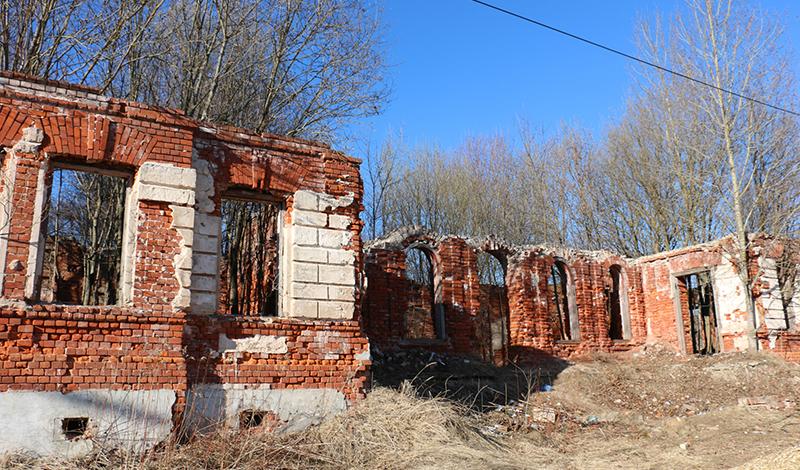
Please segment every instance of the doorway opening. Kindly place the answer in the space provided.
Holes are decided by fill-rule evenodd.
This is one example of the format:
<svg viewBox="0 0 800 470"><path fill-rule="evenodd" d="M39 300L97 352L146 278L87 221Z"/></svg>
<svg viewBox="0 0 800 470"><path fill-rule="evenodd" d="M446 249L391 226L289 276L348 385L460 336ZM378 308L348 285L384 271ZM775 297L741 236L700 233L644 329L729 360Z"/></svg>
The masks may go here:
<svg viewBox="0 0 800 470"><path fill-rule="evenodd" d="M688 333L689 339L686 346L691 345L691 352L695 354L710 355L720 352L717 319L715 308L715 298L710 271L703 271L678 277L678 286L680 295L681 311L684 323L685 334Z"/></svg>
<svg viewBox="0 0 800 470"><path fill-rule="evenodd" d="M504 365L508 356L509 332L509 310L508 291L506 283L506 275L507 259L502 253L479 251L476 262L479 280L479 298L482 326L479 330L484 351L484 356L498 366Z"/></svg>

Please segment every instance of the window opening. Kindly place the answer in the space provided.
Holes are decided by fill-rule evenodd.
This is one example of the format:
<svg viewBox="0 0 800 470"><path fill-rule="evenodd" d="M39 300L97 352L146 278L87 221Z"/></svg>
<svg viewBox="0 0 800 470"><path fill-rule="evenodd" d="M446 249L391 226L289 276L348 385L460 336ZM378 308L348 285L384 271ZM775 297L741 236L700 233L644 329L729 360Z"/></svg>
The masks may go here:
<svg viewBox="0 0 800 470"><path fill-rule="evenodd" d="M120 295L120 287L125 199L128 178L95 172L57 167L53 170L46 216L45 246L39 296L42 301L86 305L117 305Z"/></svg>
<svg viewBox="0 0 800 470"><path fill-rule="evenodd" d="M480 251L476 259L480 288L480 303L483 317L487 325L480 330L490 333L490 337L482 339L488 354L495 364L502 365L507 357L509 315L508 292L505 279L506 275L505 263L492 253Z"/></svg>
<svg viewBox="0 0 800 470"><path fill-rule="evenodd" d="M69 440L77 440L85 437L88 427L88 423L89 419L86 417L74 417L70 418L63 418L61 424L63 435Z"/></svg>
<svg viewBox="0 0 800 470"><path fill-rule="evenodd" d="M221 238L219 308L221 312L235 315L272 316L277 315L278 305L278 257L279 253L278 236L278 204L269 201L223 198L221 205Z"/></svg>
<svg viewBox="0 0 800 470"><path fill-rule="evenodd" d="M409 281L408 300L408 305L404 318L404 337L408 339L445 339L443 307L436 303L434 268L431 256L427 251L417 247L413 247L406 250L406 264L405 277Z"/></svg>
<svg viewBox="0 0 800 470"><path fill-rule="evenodd" d="M607 293L607 311L609 318L609 337L613 340L622 340L627 339L625 324L625 318L628 314L625 299L622 297L627 295L627 290L624 284L624 278L621 267L617 265L610 266L609 272L611 279L611 285Z"/></svg>
<svg viewBox="0 0 800 470"><path fill-rule="evenodd" d="M551 267L550 275L548 278L548 288L551 300L550 307L551 324L554 330L554 335L557 340L574 340L578 337L573 330L572 316L574 315L574 310L569 298L569 278L566 265L560 261L555 261Z"/></svg>

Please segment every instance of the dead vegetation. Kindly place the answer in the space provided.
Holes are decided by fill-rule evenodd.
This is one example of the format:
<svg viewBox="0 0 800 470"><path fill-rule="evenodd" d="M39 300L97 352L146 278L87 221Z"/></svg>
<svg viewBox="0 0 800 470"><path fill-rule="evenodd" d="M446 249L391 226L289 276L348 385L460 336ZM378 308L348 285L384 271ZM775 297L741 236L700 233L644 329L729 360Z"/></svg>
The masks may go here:
<svg viewBox="0 0 800 470"><path fill-rule="evenodd" d="M78 460L55 460L16 456L0 460L1 467L17 470L91 468L164 469L349 468L721 468L798 468L800 464L800 418L796 405L800 399L800 366L759 354L739 354L702 358L649 350L624 358L600 355L551 373L552 391L539 391L547 380L530 380L531 397L520 400L510 398L504 403L484 403L483 409L459 400L472 381L491 387L492 368L474 363L475 376L469 377L469 366L450 358L437 357L437 365L424 368L429 374L412 377L417 389L408 380L395 388L378 387L361 403L344 414L306 431L293 434L275 434L253 431L212 435L181 446L166 446L145 456L130 456L101 450ZM462 390L450 397L445 392L429 397L439 380ZM519 375L531 378L536 370L515 369ZM511 370L495 369L496 377L511 377ZM414 355L400 361L410 367L416 364Z"/></svg>

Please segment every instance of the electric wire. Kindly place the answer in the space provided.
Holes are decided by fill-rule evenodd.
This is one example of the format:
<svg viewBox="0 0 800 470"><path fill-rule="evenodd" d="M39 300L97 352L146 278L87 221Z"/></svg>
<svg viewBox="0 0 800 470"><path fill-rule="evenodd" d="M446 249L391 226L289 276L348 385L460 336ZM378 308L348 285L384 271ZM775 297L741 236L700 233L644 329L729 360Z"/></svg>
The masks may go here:
<svg viewBox="0 0 800 470"><path fill-rule="evenodd" d="M731 95L779 111L796 116L800 116L800 113L789 109L785 108L724 88L717 86L707 82L657 64L591 40L558 28L481 0L471 0L472 2L527 22L582 42L645 65L696 83Z"/></svg>

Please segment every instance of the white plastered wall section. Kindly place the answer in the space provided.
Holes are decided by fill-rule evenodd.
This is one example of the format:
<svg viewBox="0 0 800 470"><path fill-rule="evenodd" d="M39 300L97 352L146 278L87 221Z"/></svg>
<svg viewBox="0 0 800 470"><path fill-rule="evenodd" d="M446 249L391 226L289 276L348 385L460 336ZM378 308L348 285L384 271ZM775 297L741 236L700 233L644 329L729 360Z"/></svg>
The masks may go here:
<svg viewBox="0 0 800 470"><path fill-rule="evenodd" d="M719 322L718 329L720 335L733 337L733 351L744 351L751 348L751 339L749 335L750 327L747 311L747 293L736 271L735 262L729 253L723 253L720 264L712 269L717 316Z"/></svg>
<svg viewBox="0 0 800 470"><path fill-rule="evenodd" d="M171 389L135 391L91 389L67 393L31 391L7 391L0 394L0 422L7 428L0 439L0 454L21 452L42 455L57 455L63 457L73 457L89 453L95 446L125 448L132 451L140 451L150 448L167 438L172 428L172 408L176 400L176 393ZM86 436L71 439L63 433L63 420L70 418L88 418Z"/></svg>
<svg viewBox="0 0 800 470"><path fill-rule="evenodd" d="M763 288L759 300L764 313L765 326L769 330L785 330L795 327L797 317L800 313L800 276L796 277L794 281L793 298L785 311L783 303L783 294L778 277L778 263L776 259L760 256L758 260Z"/></svg>

